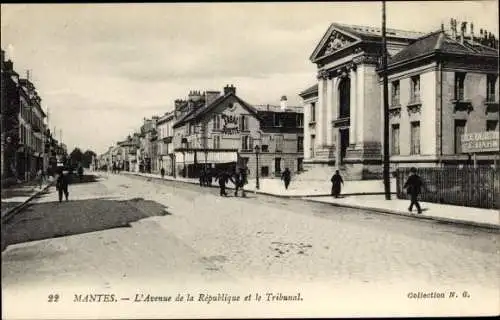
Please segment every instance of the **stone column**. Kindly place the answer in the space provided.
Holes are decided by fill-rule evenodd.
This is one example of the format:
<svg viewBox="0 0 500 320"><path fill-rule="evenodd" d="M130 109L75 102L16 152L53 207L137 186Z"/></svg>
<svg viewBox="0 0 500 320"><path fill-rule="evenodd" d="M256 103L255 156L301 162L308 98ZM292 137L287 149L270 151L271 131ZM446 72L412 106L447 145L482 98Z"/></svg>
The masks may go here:
<svg viewBox="0 0 500 320"><path fill-rule="evenodd" d="M358 144L363 143L364 139L363 138L364 111L365 104L364 101L364 94L365 90L364 83L364 75L365 69L364 65L358 65L357 70L357 83L356 112L356 116L357 120L356 123L361 124L356 126L355 130L356 134L356 143Z"/></svg>
<svg viewBox="0 0 500 320"><path fill-rule="evenodd" d="M311 157L310 146L311 148L311 137L309 124L311 121L311 103L308 103L304 104L304 119L303 123L304 143L303 147L304 149L304 159L310 159Z"/></svg>
<svg viewBox="0 0 500 320"><path fill-rule="evenodd" d="M333 81L330 76L326 81L326 121L325 126L326 124L326 143L329 148L333 145L332 122L332 121L334 117L333 113L334 93L334 79Z"/></svg>
<svg viewBox="0 0 500 320"><path fill-rule="evenodd" d="M324 128L323 125L324 119L323 115L325 108L325 102L324 91L325 81L323 76L321 75L318 80L318 101L316 109L316 146L320 148L324 145L324 141L323 132Z"/></svg>
<svg viewBox="0 0 500 320"><path fill-rule="evenodd" d="M350 73L350 79L351 83L350 88L350 118L349 141L349 145L355 145L357 141L357 128L359 124L357 121L357 76L356 66L355 64L351 66Z"/></svg>

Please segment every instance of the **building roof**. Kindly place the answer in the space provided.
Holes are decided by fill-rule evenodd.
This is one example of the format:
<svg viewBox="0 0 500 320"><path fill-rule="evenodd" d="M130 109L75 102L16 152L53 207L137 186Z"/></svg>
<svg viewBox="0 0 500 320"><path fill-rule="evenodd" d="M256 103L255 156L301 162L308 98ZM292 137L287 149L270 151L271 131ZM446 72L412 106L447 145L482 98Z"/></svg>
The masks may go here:
<svg viewBox="0 0 500 320"><path fill-rule="evenodd" d="M443 30L432 32L418 39L413 43L404 48L398 53L388 60L388 64L389 66L413 60L438 52L447 54L470 55L474 55L486 57L498 57L498 52L496 49L479 44L477 41L473 42L469 37L464 39L463 43L458 39L452 37Z"/></svg>
<svg viewBox="0 0 500 320"><path fill-rule="evenodd" d="M257 117L259 116L256 109L249 104L241 99L232 92L230 92L225 95L219 97L213 101L208 105L202 106L195 109L175 123L174 127L178 127L190 121L198 119L211 111L225 101L231 97L233 97L246 109Z"/></svg>
<svg viewBox="0 0 500 320"><path fill-rule="evenodd" d="M318 84L316 84L306 89L300 93L298 94L301 96L305 96L310 94L317 93L318 91Z"/></svg>
<svg viewBox="0 0 500 320"><path fill-rule="evenodd" d="M381 28L337 23L331 23L330 25L310 56L310 60L314 62L341 51L347 48L355 46L363 42L381 42L382 32ZM405 43L407 44L412 42L424 35L424 33L412 31L394 29L386 29L387 40L391 42L392 41ZM335 47L331 51L330 43L332 36L338 37L340 33L341 37L340 42L336 44L332 43Z"/></svg>
<svg viewBox="0 0 500 320"><path fill-rule="evenodd" d="M382 37L382 29L378 27L374 27L354 25L335 23L330 24L337 28L345 31L350 33L355 36L359 37L362 40L371 40L374 38L378 39ZM394 29L386 28L386 36L392 38L413 39L417 39L425 34L421 32L402 30L398 29Z"/></svg>
<svg viewBox="0 0 500 320"><path fill-rule="evenodd" d="M299 106L287 106L284 111L280 108L282 107L278 105L272 105L266 104L268 105L256 105L252 106L259 112L288 112L302 113L303 111L303 107Z"/></svg>

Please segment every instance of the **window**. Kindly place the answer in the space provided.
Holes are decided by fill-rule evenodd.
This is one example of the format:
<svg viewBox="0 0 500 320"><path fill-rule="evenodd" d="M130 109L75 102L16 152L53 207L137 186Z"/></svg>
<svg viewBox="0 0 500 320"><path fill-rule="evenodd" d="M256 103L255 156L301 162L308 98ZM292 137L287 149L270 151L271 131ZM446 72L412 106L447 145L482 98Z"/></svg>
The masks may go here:
<svg viewBox="0 0 500 320"><path fill-rule="evenodd" d="M261 152L269 152L269 146L267 145L261 145Z"/></svg>
<svg viewBox="0 0 500 320"><path fill-rule="evenodd" d="M297 127L299 128L303 128L303 114L297 114Z"/></svg>
<svg viewBox="0 0 500 320"><path fill-rule="evenodd" d="M498 120L487 120L486 123L486 131L497 131L498 129Z"/></svg>
<svg viewBox="0 0 500 320"><path fill-rule="evenodd" d="M413 76L415 77L411 77L411 89L410 102L413 103L420 102L420 76Z"/></svg>
<svg viewBox="0 0 500 320"><path fill-rule="evenodd" d="M495 92L495 88L497 77L496 75L488 75L487 78L487 97L486 101L488 102L492 102L496 101Z"/></svg>
<svg viewBox="0 0 500 320"><path fill-rule="evenodd" d="M311 104L311 122L315 122L316 120L315 121L316 115L316 104L317 103L313 102Z"/></svg>
<svg viewBox="0 0 500 320"><path fill-rule="evenodd" d="M464 99L464 87L465 73L461 73L457 72L455 74L455 100L459 101L463 101Z"/></svg>
<svg viewBox="0 0 500 320"><path fill-rule="evenodd" d="M240 118L240 131L248 131L248 119L246 115L241 115Z"/></svg>
<svg viewBox="0 0 500 320"><path fill-rule="evenodd" d="M246 136L242 136L242 145L241 149L247 151L252 151L253 149L253 140L251 136L245 135Z"/></svg>
<svg viewBox="0 0 500 320"><path fill-rule="evenodd" d="M275 158L275 173L281 173L281 158Z"/></svg>
<svg viewBox="0 0 500 320"><path fill-rule="evenodd" d="M297 136L297 152L302 152L303 150L303 144L304 138L303 136L299 136L298 138Z"/></svg>
<svg viewBox="0 0 500 320"><path fill-rule="evenodd" d="M275 127L279 127L280 125L280 120L279 113L274 113L273 116L273 126Z"/></svg>
<svg viewBox="0 0 500 320"><path fill-rule="evenodd" d="M399 155L400 153L400 140L399 142L400 134L400 128L399 124L393 124L392 126L391 145L391 154L394 155Z"/></svg>
<svg viewBox="0 0 500 320"><path fill-rule="evenodd" d="M276 152L282 152L283 150L283 145L284 141L283 140L283 136L277 136L275 137L276 145Z"/></svg>
<svg viewBox="0 0 500 320"><path fill-rule="evenodd" d="M400 84L399 80L392 82L391 104L393 106L399 105L400 103Z"/></svg>
<svg viewBox="0 0 500 320"><path fill-rule="evenodd" d="M410 142L411 142L410 149L410 154L414 155L419 154L420 154L420 122L416 121L417 122L411 122Z"/></svg>
<svg viewBox="0 0 500 320"><path fill-rule="evenodd" d="M462 136L465 132L466 121L464 120L455 120L455 153L457 154L462 153L462 141L461 143Z"/></svg>
<svg viewBox="0 0 500 320"><path fill-rule="evenodd" d="M221 115L218 114L214 115L213 124L214 124L213 129L216 130L220 130L221 126L220 116Z"/></svg>
<svg viewBox="0 0 500 320"><path fill-rule="evenodd" d="M216 135L214 136L213 137L213 148L215 149L219 149L220 147L220 136Z"/></svg>

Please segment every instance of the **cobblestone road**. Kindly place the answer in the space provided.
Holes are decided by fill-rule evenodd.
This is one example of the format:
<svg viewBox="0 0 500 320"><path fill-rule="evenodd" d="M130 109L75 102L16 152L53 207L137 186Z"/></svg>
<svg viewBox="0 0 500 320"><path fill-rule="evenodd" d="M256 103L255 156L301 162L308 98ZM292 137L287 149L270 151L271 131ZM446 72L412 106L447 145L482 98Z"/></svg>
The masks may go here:
<svg viewBox="0 0 500 320"><path fill-rule="evenodd" d="M179 183L153 181L141 178L120 175L105 177L96 182L70 185L70 202L57 203L54 189L17 216L7 226L7 241L10 245L2 254L2 287L38 284L85 282L108 287L119 282L169 278L172 282L195 281L293 281L298 282L395 284L409 282L438 286L475 286L498 291L499 276L499 234L478 229L423 221L315 203L250 194L248 198L219 198L217 190Z"/></svg>

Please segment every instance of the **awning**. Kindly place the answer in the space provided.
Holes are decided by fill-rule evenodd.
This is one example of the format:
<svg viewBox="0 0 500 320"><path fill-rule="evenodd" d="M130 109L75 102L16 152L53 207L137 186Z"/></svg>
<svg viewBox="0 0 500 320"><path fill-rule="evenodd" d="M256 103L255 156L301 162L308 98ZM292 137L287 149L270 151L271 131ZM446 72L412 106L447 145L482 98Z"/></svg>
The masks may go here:
<svg viewBox="0 0 500 320"><path fill-rule="evenodd" d="M236 162L238 158L237 152L233 151L209 151L205 154L205 152L201 151L197 151L196 158L198 163L205 163L205 157L206 155L206 162L213 163L221 163ZM184 154L181 152L176 152L175 154L177 163L184 163L182 162L190 163L194 163L195 156L195 152L185 152Z"/></svg>

